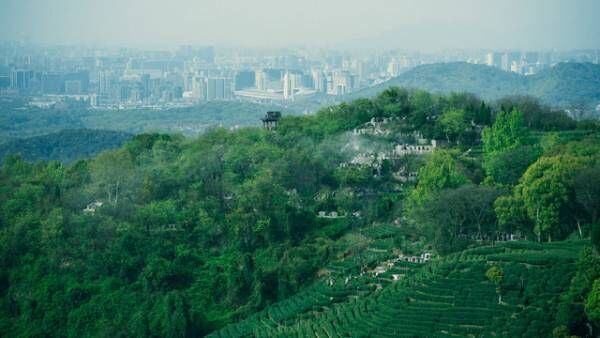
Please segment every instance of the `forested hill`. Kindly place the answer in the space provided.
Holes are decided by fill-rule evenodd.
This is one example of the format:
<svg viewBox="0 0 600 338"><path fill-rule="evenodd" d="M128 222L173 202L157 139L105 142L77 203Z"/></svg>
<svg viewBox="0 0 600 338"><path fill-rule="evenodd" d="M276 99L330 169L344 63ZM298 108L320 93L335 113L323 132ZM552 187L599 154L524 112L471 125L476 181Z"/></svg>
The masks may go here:
<svg viewBox="0 0 600 338"><path fill-rule="evenodd" d="M527 81L527 93L537 97L551 105L561 107L565 107L573 104L577 105L590 103L594 105L600 104L600 65L588 63L561 63L553 67L530 77L526 77Z"/></svg>
<svg viewBox="0 0 600 338"><path fill-rule="evenodd" d="M113 110L91 109L76 102L69 102L63 106L59 105L49 109L45 109L27 106L21 100L13 103L2 103L0 111L0 139L7 138L21 138L59 132L64 129L82 128L110 130L117 130L134 134L157 131L179 133L189 136L195 136L213 127L228 127L258 125L259 119L266 110L274 109L279 110L281 107L246 102L230 101L221 101L207 102L191 107L156 110L152 109L133 109Z"/></svg>
<svg viewBox="0 0 600 338"><path fill-rule="evenodd" d="M561 63L532 76L523 76L488 66L461 62L457 63L445 63L422 65L408 71L382 84L350 95L349 98L372 96L391 86L401 86L440 93L461 92L468 92L473 93L485 99L493 100L510 95L531 95L539 98L547 105L565 107L584 104L595 106L600 103L600 65L585 63Z"/></svg>
<svg viewBox="0 0 600 338"><path fill-rule="evenodd" d="M7 156L0 167L0 337L196 337L213 333L219 336L328 336L356 334L362 336L436 336L583 337L600 329L600 268L598 253L600 246L600 128L596 121L574 121L535 102L504 102L498 109L470 94L437 95L391 87L373 99L362 99L325 108L311 116L283 116L274 129L251 127L238 129L214 128L193 139L171 134L140 133L120 147L66 165L57 161L31 163L16 156Z"/></svg>
<svg viewBox="0 0 600 338"><path fill-rule="evenodd" d="M107 149L117 148L123 145L127 140L131 139L134 135L128 133L116 131L85 129L68 129L56 133L20 139L14 139L0 144L0 162L6 155L13 154L19 154L23 159L31 161L42 160L56 160L64 163L68 163L72 161L89 157Z"/></svg>

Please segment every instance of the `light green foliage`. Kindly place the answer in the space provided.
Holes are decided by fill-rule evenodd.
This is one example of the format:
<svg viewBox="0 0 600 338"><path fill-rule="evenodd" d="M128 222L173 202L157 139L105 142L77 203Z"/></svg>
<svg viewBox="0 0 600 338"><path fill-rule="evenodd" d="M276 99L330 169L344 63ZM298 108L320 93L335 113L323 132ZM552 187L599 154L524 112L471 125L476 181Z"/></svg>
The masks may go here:
<svg viewBox="0 0 600 338"><path fill-rule="evenodd" d="M562 325L557 327L552 331L552 337L555 338L567 338L571 337L568 327L564 326L566 325Z"/></svg>
<svg viewBox="0 0 600 338"><path fill-rule="evenodd" d="M518 110L514 109L510 112L501 111L497 116L492 126L484 129L482 137L484 153L484 166L489 176L493 169L490 163L493 158L504 152L515 149L526 144L528 133L525 122L523 113Z"/></svg>
<svg viewBox="0 0 600 338"><path fill-rule="evenodd" d="M497 153L490 157L487 157L485 164L486 173L491 178L493 182L499 185L508 186L516 185L519 179L531 164L533 163L541 156L542 152L540 148L536 146L522 146Z"/></svg>
<svg viewBox="0 0 600 338"><path fill-rule="evenodd" d="M56 208L50 211L46 219L42 220L42 241L50 245L57 245L63 234L64 228L64 219L63 212L60 208Z"/></svg>
<svg viewBox="0 0 600 338"><path fill-rule="evenodd" d="M453 188L457 187L469 181L462 175L459 172L452 152L444 150L435 150L425 165L419 171L419 179L415 188L411 193L411 201L415 206L419 206L431 198L437 193L444 189Z"/></svg>
<svg viewBox="0 0 600 338"><path fill-rule="evenodd" d="M495 284L497 285L501 285L503 281L503 273L501 268L497 266L491 266L486 272L486 277Z"/></svg>
<svg viewBox="0 0 600 338"><path fill-rule="evenodd" d="M585 306L585 310L587 317L598 325L600 325L600 279L596 279L587 297L587 300Z"/></svg>
<svg viewBox="0 0 600 338"><path fill-rule="evenodd" d="M357 153L351 142L357 138L379 141L373 151L390 150L400 138L419 130L426 137L443 137L441 112L464 111L465 120L485 124L489 107L470 95L440 96L394 88L381 96L325 108L307 117L284 116L275 131L249 127L232 131L220 127L193 139L163 134L139 134L122 147L65 166L55 162L29 163L15 156L6 157L0 169L0 335L9 337L84 336L200 337L246 317L250 320L224 330L230 336L315 336L357 335L364 336L430 335L475 336L549 336L552 325L546 324L555 312L557 295L567 288L575 270L574 254L590 241L542 244L527 242L496 243L493 247L477 248L478 242L489 243L498 232L525 228L521 216L529 222L536 195L542 196L540 208L553 208L548 203L560 202L559 218L547 223L563 238L573 229L575 219L580 220L586 237L593 205L575 197L588 191L576 188L573 170L594 165L595 139L577 144L558 144L544 158L562 160L537 163L508 201L497 201L499 228L493 210L498 188L466 183L481 181L479 157L462 149L437 149L432 155L385 159L380 169L345 163ZM581 270L566 300L578 308L565 307L567 323L581 316L592 272ZM399 251L414 254L433 252L441 260L426 264L401 262L375 278L370 270L397 257ZM351 131L375 118L388 117L390 136L357 136ZM484 279L490 261L503 268L503 304L497 304L493 285ZM393 176L402 168L420 171L416 187ZM430 217L422 224L410 222L413 210ZM554 198L554 186L566 187L568 199ZM83 212L87 204L95 201L104 202L95 212ZM477 146L471 137L460 138L461 146ZM392 283L394 274L404 274L403 280ZM589 255L586 267L598 266ZM322 279L335 276L334 287Z"/></svg>
<svg viewBox="0 0 600 338"><path fill-rule="evenodd" d="M172 200L166 200L162 201L153 201L138 210L138 217L140 225L147 231L154 230L156 231L161 230L175 224L177 220L177 208L175 202Z"/></svg>
<svg viewBox="0 0 600 338"><path fill-rule="evenodd" d="M512 233L519 231L526 234L532 231L530 228L531 223L527 216L527 212L520 198L510 195L505 195L497 198L494 204L494 208L499 226L505 231Z"/></svg>
<svg viewBox="0 0 600 338"><path fill-rule="evenodd" d="M454 142L467 131L470 129L470 125L466 119L465 112L463 109L453 109L445 112L442 115L439 122L448 142Z"/></svg>
<svg viewBox="0 0 600 338"><path fill-rule="evenodd" d="M119 201L119 197L131 192L133 182L135 177L133 164L130 154L122 150L110 150L102 153L93 160L91 164L91 177L94 184L99 190L103 190L106 194L106 198L107 202L112 204L117 205Z"/></svg>
<svg viewBox="0 0 600 338"><path fill-rule="evenodd" d="M567 155L550 157L542 157L526 171L516 189L517 198L522 200L528 216L534 223L534 233L540 238L545 235L550 241L553 228L557 227L560 221L561 211L569 200L570 194L569 180L571 175L585 166L586 159Z"/></svg>
<svg viewBox="0 0 600 338"><path fill-rule="evenodd" d="M566 325L572 333L581 336L585 336L589 331L589 325L593 325L592 316L597 315L597 307L597 303L590 305L589 311L586 310L586 303L590 301L590 295L597 301L597 294L592 293L594 286L600 278L600 257L591 248L587 247L580 254L576 264L576 272L570 281L569 287L564 291L559 302L556 315L556 321L557 325Z"/></svg>
<svg viewBox="0 0 600 338"><path fill-rule="evenodd" d="M544 152L548 152L549 151L554 147L559 144L560 140L559 134L555 132L551 132L549 133L544 135L539 142L540 146Z"/></svg>

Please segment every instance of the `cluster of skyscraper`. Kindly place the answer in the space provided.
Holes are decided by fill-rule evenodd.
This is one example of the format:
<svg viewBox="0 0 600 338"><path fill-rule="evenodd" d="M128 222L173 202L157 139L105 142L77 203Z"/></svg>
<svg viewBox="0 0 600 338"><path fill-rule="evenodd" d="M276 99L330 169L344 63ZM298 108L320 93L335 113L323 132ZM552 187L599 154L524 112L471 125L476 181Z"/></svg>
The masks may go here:
<svg viewBox="0 0 600 338"><path fill-rule="evenodd" d="M486 54L485 64L502 69L502 70L509 71L525 75L532 75L550 66L549 60L552 54L540 52L490 52Z"/></svg>
<svg viewBox="0 0 600 338"><path fill-rule="evenodd" d="M315 95L344 95L359 89L379 84L415 66L428 63L462 61L484 64L526 75L533 74L560 61L598 62L599 51L539 52L515 52L451 51L429 54L414 52L389 51L374 53L356 53L317 49L273 50L215 49L211 47L183 46L175 51L145 51L126 49L116 50L67 46L37 46L15 42L0 42L0 96L27 96L39 101L71 98L87 100L92 106L113 107L128 107L147 106L164 107L195 104L200 102L224 100L250 100L260 102L284 102Z"/></svg>

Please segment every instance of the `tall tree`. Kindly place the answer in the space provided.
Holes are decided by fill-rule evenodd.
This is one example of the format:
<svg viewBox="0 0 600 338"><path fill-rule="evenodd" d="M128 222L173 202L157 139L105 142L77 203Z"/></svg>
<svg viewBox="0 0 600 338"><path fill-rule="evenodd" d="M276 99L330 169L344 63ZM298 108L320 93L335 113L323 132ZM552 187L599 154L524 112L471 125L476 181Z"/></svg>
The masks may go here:
<svg viewBox="0 0 600 338"><path fill-rule="evenodd" d="M504 281L504 274L503 269L496 265L494 265L487 270L485 274L488 279L496 285L496 291L498 295L498 303L501 304L502 302L501 294L503 281Z"/></svg>
<svg viewBox="0 0 600 338"><path fill-rule="evenodd" d="M456 163L452 155L451 151L445 150L435 150L424 166L419 170L418 181L417 185L410 195L410 202L414 205L419 206L439 192L444 189L455 188L468 182L468 179L458 171Z"/></svg>
<svg viewBox="0 0 600 338"><path fill-rule="evenodd" d="M515 149L526 144L528 134L528 130L525 124L523 113L518 110L514 109L510 112L500 112L496 118L492 126L484 129L482 137L484 152L484 167L489 176L493 169L491 163L496 156L500 153Z"/></svg>
<svg viewBox="0 0 600 338"><path fill-rule="evenodd" d="M550 157L542 157L527 170L521 179L520 183L516 188L516 195L521 198L529 218L534 222L534 231L540 241L544 235L550 241L553 233L561 220L561 213L569 201L571 189L569 183L570 177L584 166L586 162L586 158L567 155L561 155Z"/></svg>
<svg viewBox="0 0 600 338"><path fill-rule="evenodd" d="M496 152L504 151L510 149L526 144L526 139L528 135L528 130L525 124L523 113L518 110L514 109L510 112L500 112L497 116L492 126L484 129L483 134L483 142L485 154L490 155Z"/></svg>
<svg viewBox="0 0 600 338"><path fill-rule="evenodd" d="M465 111L462 109L450 109L443 113L439 120L440 127L445 135L448 142L460 142L460 140L464 138L465 134L470 130L470 124L466 121Z"/></svg>
<svg viewBox="0 0 600 338"><path fill-rule="evenodd" d="M493 179L493 182L504 186L511 186L517 184L519 179L531 164L535 162L542 154L540 147L526 145L497 153L487 158L485 165L486 174Z"/></svg>
<svg viewBox="0 0 600 338"><path fill-rule="evenodd" d="M587 300L585 306L585 312L588 318L597 325L600 326L600 279L595 280L591 290L587 296Z"/></svg>
<svg viewBox="0 0 600 338"><path fill-rule="evenodd" d="M98 187L104 190L106 194L106 201L116 206L121 196L130 189L134 178L134 166L130 154L122 150L113 150L103 152L92 161L91 172L92 182Z"/></svg>
<svg viewBox="0 0 600 338"><path fill-rule="evenodd" d="M582 206L588 215L590 223L594 224L598 221L598 217L600 212L600 166L595 166L597 167L584 169L576 175L573 181L573 186L575 193L577 203Z"/></svg>

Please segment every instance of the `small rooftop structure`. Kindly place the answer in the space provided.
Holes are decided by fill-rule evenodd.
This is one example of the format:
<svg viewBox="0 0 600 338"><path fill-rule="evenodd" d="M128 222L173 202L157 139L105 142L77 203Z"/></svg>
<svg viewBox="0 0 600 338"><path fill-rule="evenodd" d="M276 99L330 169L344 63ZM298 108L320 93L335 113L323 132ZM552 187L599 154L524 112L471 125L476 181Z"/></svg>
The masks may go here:
<svg viewBox="0 0 600 338"><path fill-rule="evenodd" d="M103 202L98 201L94 201L94 202L89 203L83 211L86 214L94 214L96 210L97 209L103 205Z"/></svg>
<svg viewBox="0 0 600 338"><path fill-rule="evenodd" d="M281 117L281 112L279 111L268 111L265 115L261 120L263 123L263 127L269 130L273 129L277 127L278 121Z"/></svg>

